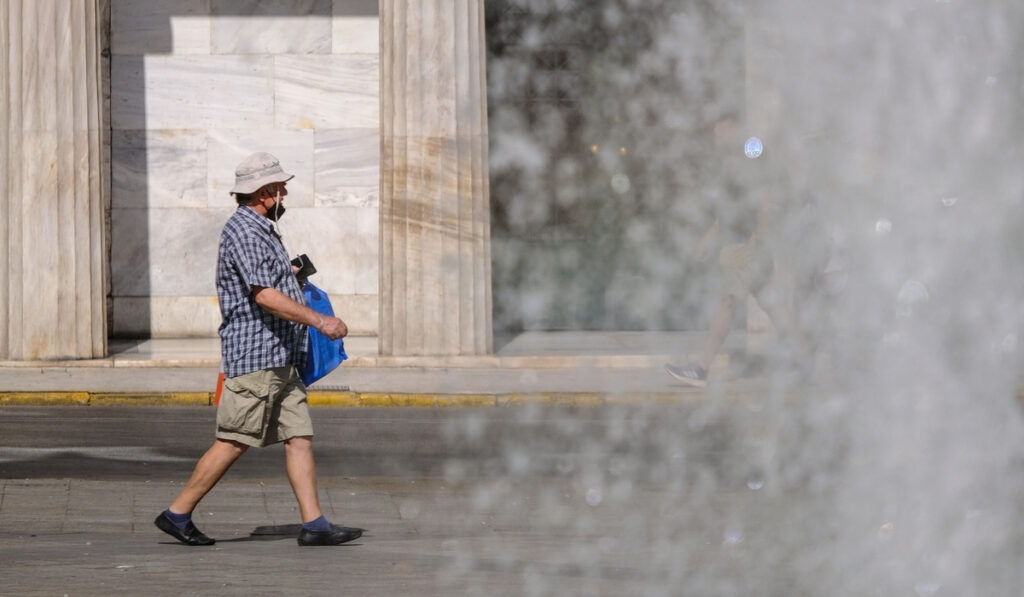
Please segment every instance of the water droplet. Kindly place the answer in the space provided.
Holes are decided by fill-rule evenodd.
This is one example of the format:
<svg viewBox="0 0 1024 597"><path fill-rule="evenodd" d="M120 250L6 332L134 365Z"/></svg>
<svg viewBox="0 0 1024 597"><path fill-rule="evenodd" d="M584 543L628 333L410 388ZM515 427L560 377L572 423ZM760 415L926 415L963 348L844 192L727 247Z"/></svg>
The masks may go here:
<svg viewBox="0 0 1024 597"><path fill-rule="evenodd" d="M945 207L952 207L957 203L958 199L957 197L944 197L941 201Z"/></svg>
<svg viewBox="0 0 1024 597"><path fill-rule="evenodd" d="M909 280L904 283L899 291L897 298L897 314L902 317L908 317L912 316L919 305L926 303L930 300L930 295L926 286L921 282L914 280Z"/></svg>
<svg viewBox="0 0 1024 597"><path fill-rule="evenodd" d="M596 506L600 504L603 500L603 496L601 490L596 488L589 488L586 493L585 498L587 503L591 506Z"/></svg>
<svg viewBox="0 0 1024 597"><path fill-rule="evenodd" d="M915 584L915 592L922 597L933 595L941 588L941 583L933 581L922 581Z"/></svg>
<svg viewBox="0 0 1024 597"><path fill-rule="evenodd" d="M627 148L624 146L623 146L619 148L620 155L626 155L628 152Z"/></svg>
<svg viewBox="0 0 1024 597"><path fill-rule="evenodd" d="M883 336L883 343L887 346L899 346L903 344L904 339L904 335L900 332L886 332Z"/></svg>
<svg viewBox="0 0 1024 597"><path fill-rule="evenodd" d="M631 187L630 179L624 174L620 173L614 175L611 180L611 186L617 193L622 194L628 193Z"/></svg>
<svg viewBox="0 0 1024 597"><path fill-rule="evenodd" d="M743 540L743 534L742 529L736 528L727 528L723 534L723 542L728 545L735 545L739 543Z"/></svg>
<svg viewBox="0 0 1024 597"><path fill-rule="evenodd" d="M748 158L755 159L761 155L763 151L763 145L760 139L756 137L751 137L744 143L744 153Z"/></svg>
<svg viewBox="0 0 1024 597"><path fill-rule="evenodd" d="M998 79L996 76L990 75L985 79L985 84L988 86L994 86L998 83Z"/></svg>
<svg viewBox="0 0 1024 597"><path fill-rule="evenodd" d="M756 491L761 489L764 484L762 480L758 479L753 479L748 481L747 485L749 489Z"/></svg>
<svg viewBox="0 0 1024 597"><path fill-rule="evenodd" d="M892 229L892 222L887 219L883 218L878 220L875 224L875 229L876 233L884 235L889 233Z"/></svg>

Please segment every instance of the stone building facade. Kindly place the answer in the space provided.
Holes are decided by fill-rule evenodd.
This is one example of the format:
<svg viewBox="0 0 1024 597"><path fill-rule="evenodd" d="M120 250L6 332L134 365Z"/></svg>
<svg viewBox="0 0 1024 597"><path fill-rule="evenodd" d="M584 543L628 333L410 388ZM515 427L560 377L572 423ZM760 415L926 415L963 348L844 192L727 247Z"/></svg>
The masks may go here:
<svg viewBox="0 0 1024 597"><path fill-rule="evenodd" d="M0 267L5 272L0 290L0 360L91 358L105 355L109 334L172 337L214 335L219 322L213 276L219 229L235 206L229 194L235 164L253 150L274 152L295 175L281 227L289 252L309 254L320 271L314 280L328 292L354 332L378 335L382 355L483 354L492 351L483 0L304 0L296 2L197 0L169 3L140 0L3 0L0 4L0 64L5 65L7 86L0 88L0 112L5 118L0 175Z"/></svg>

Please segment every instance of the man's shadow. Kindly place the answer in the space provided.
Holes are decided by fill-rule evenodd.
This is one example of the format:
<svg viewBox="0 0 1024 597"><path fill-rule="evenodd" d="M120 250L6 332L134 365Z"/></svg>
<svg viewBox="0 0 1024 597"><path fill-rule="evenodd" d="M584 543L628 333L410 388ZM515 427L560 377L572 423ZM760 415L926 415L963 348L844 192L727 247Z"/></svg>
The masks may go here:
<svg viewBox="0 0 1024 597"><path fill-rule="evenodd" d="M285 525L266 525L257 527L247 536L228 539L217 539L217 543L260 541L270 541L288 539L297 539L302 527L301 524L287 524ZM345 545L358 545L358 543L353 542Z"/></svg>

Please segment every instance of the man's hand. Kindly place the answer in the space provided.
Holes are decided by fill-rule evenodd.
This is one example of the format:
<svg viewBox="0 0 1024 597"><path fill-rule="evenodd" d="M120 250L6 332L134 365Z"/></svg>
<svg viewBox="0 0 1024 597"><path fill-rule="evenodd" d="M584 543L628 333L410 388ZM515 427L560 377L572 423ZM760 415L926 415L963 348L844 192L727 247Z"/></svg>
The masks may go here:
<svg viewBox="0 0 1024 597"><path fill-rule="evenodd" d="M344 321L339 318L331 316L323 316L323 323L317 330L332 340L336 340L347 336L348 332L348 328Z"/></svg>
<svg viewBox="0 0 1024 597"><path fill-rule="evenodd" d="M346 336L348 332L347 325L337 317L322 315L305 305L293 300L276 288L253 286L253 294L255 302L261 307L276 317L313 327L333 340Z"/></svg>

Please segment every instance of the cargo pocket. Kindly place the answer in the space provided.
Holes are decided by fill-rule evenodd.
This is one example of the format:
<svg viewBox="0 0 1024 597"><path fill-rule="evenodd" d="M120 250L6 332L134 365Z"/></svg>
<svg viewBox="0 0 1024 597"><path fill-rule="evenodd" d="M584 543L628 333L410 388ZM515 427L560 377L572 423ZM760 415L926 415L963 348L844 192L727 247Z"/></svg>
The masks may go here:
<svg viewBox="0 0 1024 597"><path fill-rule="evenodd" d="M263 433L269 389L261 380L251 378L246 380L246 385L241 384L235 379L225 379L224 384L224 392L217 413L217 425L220 430L258 436Z"/></svg>

